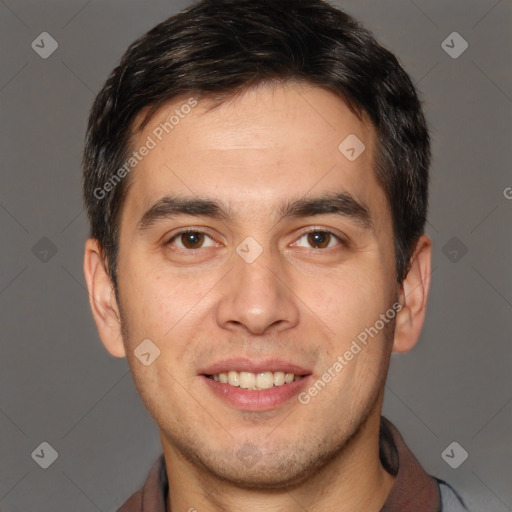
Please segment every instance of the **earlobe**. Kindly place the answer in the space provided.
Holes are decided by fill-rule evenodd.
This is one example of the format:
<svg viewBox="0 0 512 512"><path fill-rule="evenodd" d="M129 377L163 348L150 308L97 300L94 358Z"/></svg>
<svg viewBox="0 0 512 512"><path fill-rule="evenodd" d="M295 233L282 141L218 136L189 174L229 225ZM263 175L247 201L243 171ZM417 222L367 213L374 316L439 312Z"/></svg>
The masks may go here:
<svg viewBox="0 0 512 512"><path fill-rule="evenodd" d="M401 353L412 349L418 341L424 323L430 285L432 244L429 236L423 235L418 240L412 257L409 271L401 285L399 301L402 307L396 318L393 352Z"/></svg>
<svg viewBox="0 0 512 512"><path fill-rule="evenodd" d="M113 285L104 266L100 248L97 240L89 238L86 242L84 256L84 273L89 295L89 301L98 332L101 339L108 352L115 357L121 358L126 356L126 352L123 343L119 310L116 300Z"/></svg>

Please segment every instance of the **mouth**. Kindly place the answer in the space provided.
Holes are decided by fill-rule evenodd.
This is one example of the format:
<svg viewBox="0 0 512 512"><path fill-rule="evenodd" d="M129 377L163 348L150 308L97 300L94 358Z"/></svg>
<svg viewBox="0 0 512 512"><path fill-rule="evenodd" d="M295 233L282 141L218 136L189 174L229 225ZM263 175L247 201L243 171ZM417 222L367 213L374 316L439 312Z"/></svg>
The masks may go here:
<svg viewBox="0 0 512 512"><path fill-rule="evenodd" d="M213 375L206 374L205 377L229 386L236 387L253 391L267 390L276 387L282 386L304 378L304 375L296 375L292 373L281 371L264 371L256 373L245 371L240 371L232 370L228 372L223 372Z"/></svg>
<svg viewBox="0 0 512 512"><path fill-rule="evenodd" d="M232 359L214 364L200 370L199 374L209 391L229 405L238 409L248 411L262 411L275 409L298 394L312 378L312 372L302 367L280 360L269 360L258 363L247 359Z"/></svg>

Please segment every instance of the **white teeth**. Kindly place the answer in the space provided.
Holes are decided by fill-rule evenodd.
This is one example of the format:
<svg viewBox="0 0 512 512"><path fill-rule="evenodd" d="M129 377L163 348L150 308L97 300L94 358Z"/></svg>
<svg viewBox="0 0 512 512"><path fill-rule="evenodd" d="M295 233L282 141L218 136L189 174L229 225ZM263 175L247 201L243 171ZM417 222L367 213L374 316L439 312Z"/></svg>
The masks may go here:
<svg viewBox="0 0 512 512"><path fill-rule="evenodd" d="M240 387L246 389L254 388L256 384L256 378L255 374L247 372L241 372L240 371L239 376Z"/></svg>
<svg viewBox="0 0 512 512"><path fill-rule="evenodd" d="M258 373L255 380L256 382L256 387L259 389L269 389L274 386L274 374L271 372L261 372L263 373Z"/></svg>
<svg viewBox="0 0 512 512"><path fill-rule="evenodd" d="M285 376L284 372L274 372L274 385L277 386L283 385L285 382Z"/></svg>
<svg viewBox="0 0 512 512"><path fill-rule="evenodd" d="M228 384L232 386L250 390L263 390L272 388L274 386L281 386L300 379L303 377L291 373L286 373L281 371L273 372L267 371L256 374L244 371L239 372L235 371L230 371L227 373L222 373L211 376L215 381L225 384Z"/></svg>
<svg viewBox="0 0 512 512"><path fill-rule="evenodd" d="M228 381L229 385L231 385L237 387L240 385L239 378L239 373L235 371L229 371L228 374ZM219 378L220 380L220 375Z"/></svg>

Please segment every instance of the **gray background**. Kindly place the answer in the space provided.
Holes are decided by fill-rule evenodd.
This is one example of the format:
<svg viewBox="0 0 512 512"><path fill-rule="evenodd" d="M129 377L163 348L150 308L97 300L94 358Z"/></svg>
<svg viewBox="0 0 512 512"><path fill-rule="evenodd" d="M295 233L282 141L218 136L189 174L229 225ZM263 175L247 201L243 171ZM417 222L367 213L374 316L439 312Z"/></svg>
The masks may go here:
<svg viewBox="0 0 512 512"><path fill-rule="evenodd" d="M157 429L136 393L125 360L112 358L99 341L89 308L82 270L82 251L88 228L80 197L80 156L87 117L93 98L129 43L159 22L188 5L189 1L54 1L0 0L0 109L0 231L2 235L0 277L1 363L0 378L0 507L4 512L113 511L141 486L152 463L161 452ZM512 287L510 267L512 202L503 194L512 184L511 170L511 1L384 1L335 2L362 21L384 45L395 52L418 86L432 131L434 155L428 233L434 241L434 270L429 312L420 343L411 353L393 357L383 412L397 425L426 470L452 483L475 511L503 512L512 508L512 388L510 384ZM440 45L453 30L461 34L470 46L457 60L449 56ZM32 41L45 30L60 44L54 54L43 60L31 47ZM470 454L457 470L449 467L440 454L454 440ZM58 452L58 459L47 469L40 468L30 455L45 440ZM57 249L54 253L43 238L48 238Z"/></svg>

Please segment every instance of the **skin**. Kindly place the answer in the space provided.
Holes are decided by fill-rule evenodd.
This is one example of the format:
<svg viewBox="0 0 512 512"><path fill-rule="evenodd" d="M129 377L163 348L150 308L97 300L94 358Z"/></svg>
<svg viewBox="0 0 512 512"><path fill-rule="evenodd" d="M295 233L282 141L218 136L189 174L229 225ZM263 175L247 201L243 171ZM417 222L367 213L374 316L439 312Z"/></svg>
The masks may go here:
<svg viewBox="0 0 512 512"><path fill-rule="evenodd" d="M375 152L375 133L370 121L356 117L340 98L322 88L293 84L255 87L209 111L208 100L202 100L139 164L129 177L130 185L121 217L118 275L120 304L116 299L95 239L86 241L84 267L92 311L104 346L115 357L126 357L143 402L158 425L170 483L168 506L171 510L232 511L286 510L291 511L380 511L395 479L382 468L378 454L378 433L384 385L391 352L405 352L415 345L422 329L430 284L431 242L425 235L418 240L408 275L400 285L396 281L392 223L389 204L372 171ZM252 412L236 409L212 393L198 374L200 368L228 357L280 358L310 369L315 382L349 347L358 334L372 325L398 300L402 311L305 406L294 398L269 411ZM369 209L374 224L367 230L351 217L328 214L278 220L275 213L282 201L314 196L344 190ZM223 220L191 215L160 220L140 231L136 225L146 210L164 195L211 198L230 206L233 216ZM134 147L140 147L156 126L189 98L177 98L160 109L145 129L134 137ZM194 251L186 248L187 238L167 243L179 229L188 227L207 230L204 246ZM160 358L146 367L134 355L135 348L148 337L161 349ZM365 143L366 150L352 163L337 148L350 133ZM255 262L248 264L234 250L249 235L264 249ZM348 241L347 247L332 236L326 248L317 248L303 230L313 227L322 233L328 230ZM249 442L260 458L253 464L244 463L236 453Z"/></svg>

